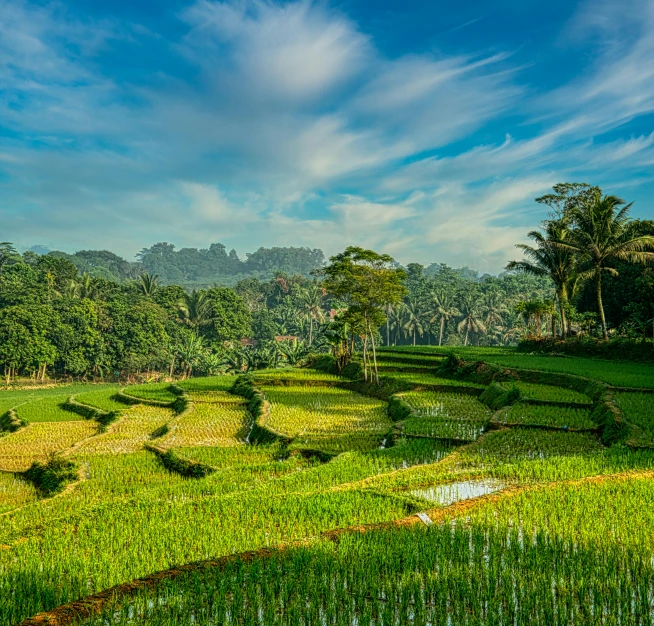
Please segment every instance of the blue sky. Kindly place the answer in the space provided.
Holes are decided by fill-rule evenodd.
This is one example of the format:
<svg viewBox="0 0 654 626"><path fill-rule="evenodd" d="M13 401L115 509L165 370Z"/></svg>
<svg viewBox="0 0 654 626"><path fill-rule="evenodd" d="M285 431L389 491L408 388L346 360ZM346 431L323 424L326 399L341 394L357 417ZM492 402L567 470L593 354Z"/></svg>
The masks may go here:
<svg viewBox="0 0 654 626"><path fill-rule="evenodd" d="M173 1L137 0L42 2L0 0L0 239L66 250L107 248L130 258L141 248L161 240L201 248L218 241L242 254L262 246L304 245L335 253L351 243L389 252L402 262L445 262L497 273L516 253L514 247L546 214L533 200L558 181L588 181L634 202L634 216L654 218L654 0L596 0L589 2L515 0L452 2L342 0L338 2Z"/></svg>

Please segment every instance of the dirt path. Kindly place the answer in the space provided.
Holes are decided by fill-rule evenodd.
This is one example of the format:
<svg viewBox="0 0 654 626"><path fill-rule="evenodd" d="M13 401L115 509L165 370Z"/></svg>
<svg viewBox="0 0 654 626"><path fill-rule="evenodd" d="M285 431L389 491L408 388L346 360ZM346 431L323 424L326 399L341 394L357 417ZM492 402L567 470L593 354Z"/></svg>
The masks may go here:
<svg viewBox="0 0 654 626"><path fill-rule="evenodd" d="M220 569L237 560L251 561L258 558L269 558L284 550L309 544L320 540L337 541L345 533L364 533L379 530L413 526L424 522L415 514L398 520L374 524L354 526L327 531L317 536L286 543L273 548L265 548L191 563L167 570L154 573L127 583L123 583L89 596L78 601L72 602L23 620L18 626L71 626L79 620L100 612L111 602L120 598L128 598L142 591L153 589L162 581L172 580L189 572L206 569ZM433 523L437 524L453 517L458 517L486 504L516 496L527 491L547 490L559 486L569 486L644 478L654 478L654 470L637 470L608 475L603 475L517 487L509 487L503 490L456 503L449 506L437 508L426 511Z"/></svg>

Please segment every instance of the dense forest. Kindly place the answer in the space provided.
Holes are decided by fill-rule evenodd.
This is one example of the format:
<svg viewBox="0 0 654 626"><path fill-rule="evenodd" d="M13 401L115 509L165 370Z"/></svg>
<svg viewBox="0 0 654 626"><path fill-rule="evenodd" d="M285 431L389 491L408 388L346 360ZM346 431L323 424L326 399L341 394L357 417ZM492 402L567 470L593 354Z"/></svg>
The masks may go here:
<svg viewBox="0 0 654 626"><path fill-rule="evenodd" d="M143 273L157 275L161 285L177 284L185 288L207 288L215 285L232 286L244 278L255 278L266 280L273 278L277 272L308 277L312 270L323 265L325 260L323 252L317 249L286 247L260 248L255 253L247 253L244 262L233 249L228 253L222 243L212 243L208 249L184 248L177 250L173 244L161 242L140 251L135 262L130 262L109 251L85 250L69 254L58 251L49 251L47 255L68 260L83 274L116 282L122 282L136 278Z"/></svg>
<svg viewBox="0 0 654 626"><path fill-rule="evenodd" d="M127 377L165 371L169 376L292 364L312 353L333 349L335 334L346 332L358 347L374 344L513 345L526 338L578 336L604 338L619 336L639 340L652 336L654 322L654 223L629 219L629 205L588 185L565 184L555 187L555 193L536 200L554 209L540 230L528 233L535 245L519 245L526 259L510 263L501 275L479 275L468 268L455 269L443 264L401 266L384 255L384 271L397 271L402 290L391 297L365 295L374 305L363 331L357 330L356 280L350 276L347 290L333 269L339 261L345 273L374 263L360 251L343 267L343 255L336 255L327 266L320 250L289 248L260 249L243 262L216 243L207 250L178 250L166 243L141 251L138 263L130 263L107 251L83 251L70 256L55 251L41 256L32 251L19 254L10 243L0 244L0 364L7 382L16 376ZM219 286L219 277L247 275L230 286Z"/></svg>

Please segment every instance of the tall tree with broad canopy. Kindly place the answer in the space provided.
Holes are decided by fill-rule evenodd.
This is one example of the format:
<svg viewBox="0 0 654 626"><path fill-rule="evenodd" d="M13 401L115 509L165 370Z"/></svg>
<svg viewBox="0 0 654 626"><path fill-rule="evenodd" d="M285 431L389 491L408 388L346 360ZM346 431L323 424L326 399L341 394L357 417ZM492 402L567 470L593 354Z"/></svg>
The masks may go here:
<svg viewBox="0 0 654 626"><path fill-rule="evenodd" d="M572 206L568 213L573 225L570 238L556 242L562 249L574 251L578 256L578 270L583 277L594 279L596 289L597 305L604 340L608 340L608 333L602 298L602 278L605 272L615 276L619 273L613 266L616 261L626 261L632 263L646 263L654 260L654 236L647 234L640 234L636 227L636 223L629 215L632 203L628 204L622 199L613 195L602 195L600 188L595 188L585 201Z"/></svg>
<svg viewBox="0 0 654 626"><path fill-rule="evenodd" d="M537 276L548 276L553 282L560 311L563 335L567 337L568 331L566 312L569 306L569 299L574 293L578 278L576 269L577 261L575 250L561 245L557 242L568 241L570 237L569 219L561 218L544 222L543 231L532 231L527 235L537 245L517 244L516 247L522 250L526 259L519 261L512 261L506 265L506 269L512 271L518 271Z"/></svg>
<svg viewBox="0 0 654 626"><path fill-rule="evenodd" d="M394 260L391 256L358 247L348 247L344 252L330 258L330 264L321 271L325 278L324 286L334 297L347 299L348 305L346 317L363 322L366 334L370 339L373 361L375 381L379 384L374 337L374 331L386 320L385 313L387 305L398 305L408 291L402 282L406 279L406 273L402 268L396 267ZM368 352L364 349L364 373L368 367Z"/></svg>

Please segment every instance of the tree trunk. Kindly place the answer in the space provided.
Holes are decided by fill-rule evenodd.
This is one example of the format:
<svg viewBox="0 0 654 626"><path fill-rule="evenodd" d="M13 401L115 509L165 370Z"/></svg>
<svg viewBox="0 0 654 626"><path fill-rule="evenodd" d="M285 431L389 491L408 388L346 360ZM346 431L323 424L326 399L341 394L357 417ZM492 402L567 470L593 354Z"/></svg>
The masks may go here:
<svg viewBox="0 0 654 626"><path fill-rule="evenodd" d="M439 342L438 346L442 346L443 333L444 329L444 324L445 320L444 317L441 317L440 329Z"/></svg>
<svg viewBox="0 0 654 626"><path fill-rule="evenodd" d="M468 344L468 340L469 326L466 326L466 333L465 337L464 346L467 346Z"/></svg>
<svg viewBox="0 0 654 626"><path fill-rule="evenodd" d="M597 301L601 324L603 337L604 340L608 340L608 335L605 316L604 311L602 298L601 281L601 268L596 271L596 279Z"/></svg>
<svg viewBox="0 0 654 626"><path fill-rule="evenodd" d="M310 316L310 326L309 341L309 345L312 345L312 340L313 322L313 317Z"/></svg>
<svg viewBox="0 0 654 626"><path fill-rule="evenodd" d="M364 377L364 381L367 382L368 381L367 370L367 334L363 339L363 359Z"/></svg>
<svg viewBox="0 0 654 626"><path fill-rule="evenodd" d="M416 330L414 325L413 334L413 345L415 348L416 344Z"/></svg>
<svg viewBox="0 0 654 626"><path fill-rule="evenodd" d="M387 313L387 317L386 321L387 341L386 343L387 347L390 347L390 324L388 316L388 311Z"/></svg>
<svg viewBox="0 0 654 626"><path fill-rule="evenodd" d="M174 360L174 357L171 361L169 371L169 378L171 378L172 379L174 371L175 358Z"/></svg>
<svg viewBox="0 0 654 626"><path fill-rule="evenodd" d="M559 306L561 315L562 335L563 339L567 338L568 334L567 316L565 311L567 304L567 293L565 287L562 287L559 293Z"/></svg>
<svg viewBox="0 0 654 626"><path fill-rule="evenodd" d="M375 377L375 381L378 386L379 384L378 368L376 358L376 351L374 339L369 319L368 321L368 328L370 335L373 357L373 361Z"/></svg>

